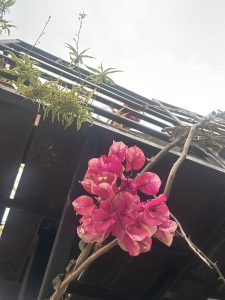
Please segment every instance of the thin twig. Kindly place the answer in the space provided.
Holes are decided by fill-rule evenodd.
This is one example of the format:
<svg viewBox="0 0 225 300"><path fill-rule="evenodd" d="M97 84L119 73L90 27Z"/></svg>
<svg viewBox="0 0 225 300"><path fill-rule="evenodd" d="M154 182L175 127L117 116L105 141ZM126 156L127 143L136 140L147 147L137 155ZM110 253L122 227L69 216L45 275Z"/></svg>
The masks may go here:
<svg viewBox="0 0 225 300"><path fill-rule="evenodd" d="M173 141L165 146L157 155L152 158L140 173L141 174L145 172L147 172L151 170L154 166L156 164L172 149L176 146L180 144L187 136L188 135L188 131L186 131L186 132L179 136Z"/></svg>
<svg viewBox="0 0 225 300"><path fill-rule="evenodd" d="M178 231L178 235L184 239L187 243L188 245L195 254L210 268L214 270L219 276L218 279L222 280L225 285L225 279L219 268L218 269L217 263L214 262L201 251L187 236L182 226L175 216L171 213L170 214L171 216L176 222L180 231L180 234Z"/></svg>
<svg viewBox="0 0 225 300"><path fill-rule="evenodd" d="M93 244L87 244L83 250L81 252L78 258L77 259L76 263L73 270L74 271L86 260L90 253L93 247Z"/></svg>
<svg viewBox="0 0 225 300"><path fill-rule="evenodd" d="M50 298L50 300L60 300L64 293L67 286L80 275L82 271L86 268L94 261L99 257L101 256L110 250L115 246L116 246L118 242L117 239L114 239L114 240L107 244L97 251L87 258L75 271L66 278L64 279L59 288Z"/></svg>
<svg viewBox="0 0 225 300"><path fill-rule="evenodd" d="M217 157L215 155L208 147L206 147L207 151L203 149L204 148L200 146L195 143L193 143L194 146L207 156L211 158L215 161L221 166L219 167L225 168L225 164Z"/></svg>
<svg viewBox="0 0 225 300"><path fill-rule="evenodd" d="M164 194L166 194L168 199L168 197L169 197L172 185L177 172L180 166L186 157L190 145L193 140L195 134L196 128L200 127L206 123L210 120L209 116L208 118L204 118L202 119L197 123L191 126L190 130L185 143L181 154L177 161L175 163L170 171L166 184L166 186L164 190ZM175 221L176 221L181 233L179 235L186 241L188 245L195 254L199 256L199 257L207 266L216 271L219 276L219 280L220 278L225 284L225 279L223 276L216 263L215 263L209 258L188 238L181 225L179 221L170 212L170 214Z"/></svg>
<svg viewBox="0 0 225 300"><path fill-rule="evenodd" d="M72 271L68 272L65 277L64 280L67 278L78 269L79 266L86 260L90 253L92 249L93 244L87 244L86 246L81 252L76 261L75 265L72 269ZM64 294L68 286L67 284L63 289L62 292Z"/></svg>
<svg viewBox="0 0 225 300"><path fill-rule="evenodd" d="M208 156L214 160L223 168L225 167L225 164L220 159L215 156L213 152L208 148L210 147L206 147L206 150L202 149L204 148L196 144L194 144L195 147L200 150L200 151ZM167 114L171 117L181 126L185 126L185 123L178 118L174 113L169 110L171 109L169 109L158 100L153 98L152 100L156 102ZM205 119L203 118L201 118L196 115L194 115L196 120L197 117L198 122L201 122L202 119ZM211 115L214 119L221 115L222 114L218 113L215 116ZM166 127L168 128L164 128L164 130L169 129L171 129L171 127Z"/></svg>
<svg viewBox="0 0 225 300"><path fill-rule="evenodd" d="M168 197L170 193L173 182L177 172L180 166L185 159L189 149L189 147L193 139L195 133L196 127L197 129L197 124L193 124L195 125L191 126L188 136L185 143L181 154L177 161L174 164L170 171L166 184L164 191L164 194Z"/></svg>
<svg viewBox="0 0 225 300"><path fill-rule="evenodd" d="M153 98L151 99L158 104L167 114L177 122L177 124L182 125L183 125L183 122L173 113L164 105L158 100Z"/></svg>
<svg viewBox="0 0 225 300"><path fill-rule="evenodd" d="M185 139L187 137L189 130L188 130L182 134L183 135L178 136L175 140L168 144L161 150L157 154L156 156L155 156L151 159L149 161L142 171L139 174L150 171L165 155L176 146L180 145Z"/></svg>
<svg viewBox="0 0 225 300"><path fill-rule="evenodd" d="M145 172L150 171L155 165L156 164L172 149L182 143L188 135L190 129L188 129L188 130L179 136L173 141L165 146L158 154L151 159L140 173L141 174ZM198 123L196 123L196 128L202 127L204 125L211 120L210 119L209 117L202 117L204 118L200 119Z"/></svg>
<svg viewBox="0 0 225 300"><path fill-rule="evenodd" d="M33 48L37 46L40 42L40 40L45 33L45 30L48 25L49 21L50 23L51 17L52 16L49 16L40 34L35 42L29 51L29 52L33 50Z"/></svg>
<svg viewBox="0 0 225 300"><path fill-rule="evenodd" d="M208 122L210 121L210 117L204 117L197 123L191 126L189 130L189 134L188 135L181 154L177 161L174 164L170 171L166 184L164 191L164 194L166 194L168 199L170 193L173 182L177 172L180 166L185 159L189 149L190 145L193 140L195 133L196 129L204 125Z"/></svg>
<svg viewBox="0 0 225 300"><path fill-rule="evenodd" d="M80 20L78 32L75 34L77 37L78 38L74 38L76 45L76 50L78 54L79 52L79 47L80 35L83 23L83 19L87 16L86 15L83 11L82 13L79 13L79 22Z"/></svg>
<svg viewBox="0 0 225 300"><path fill-rule="evenodd" d="M96 252L101 248L103 247L101 243L97 243L93 244L89 244L92 245L92 249L91 250L93 249L92 254ZM85 272L87 271L88 267L82 271L78 278L78 280L81 280L82 276L84 276ZM82 264L85 260L85 259L81 262ZM87 260L88 255L86 258Z"/></svg>

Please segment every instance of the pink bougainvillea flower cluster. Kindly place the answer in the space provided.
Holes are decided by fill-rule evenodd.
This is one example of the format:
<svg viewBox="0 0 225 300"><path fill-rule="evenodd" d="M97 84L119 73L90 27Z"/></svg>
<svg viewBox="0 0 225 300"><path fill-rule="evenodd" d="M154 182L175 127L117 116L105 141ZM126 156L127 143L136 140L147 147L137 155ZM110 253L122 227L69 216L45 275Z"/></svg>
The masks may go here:
<svg viewBox="0 0 225 300"><path fill-rule="evenodd" d="M153 236L168 246L170 246L177 226L176 222L170 220L170 212L165 202L167 197L163 194L157 196L161 184L161 180L157 174L150 172L146 172L137 176L133 179L128 177L133 171L138 171L144 166L146 159L142 150L136 146L128 147L122 142L114 142L110 148L108 155L104 155L99 158L92 158L88 163L88 168L81 184L86 191L93 196L84 195L77 198L72 202L76 213L82 216L77 231L80 238L86 243L103 242L110 235L115 236L118 240L119 246L133 256L136 256L151 249L152 241ZM142 202L140 198L141 192L149 196L149 200Z"/></svg>

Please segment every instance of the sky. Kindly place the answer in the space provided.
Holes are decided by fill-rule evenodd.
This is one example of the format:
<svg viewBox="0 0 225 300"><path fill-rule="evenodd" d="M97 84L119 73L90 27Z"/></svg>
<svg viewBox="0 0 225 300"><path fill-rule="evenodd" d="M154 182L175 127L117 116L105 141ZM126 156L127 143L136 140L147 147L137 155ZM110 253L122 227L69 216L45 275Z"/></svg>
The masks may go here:
<svg viewBox="0 0 225 300"><path fill-rule="evenodd" d="M12 31L10 38L18 38L26 42L33 44L40 33L47 19L51 15L51 20L38 46L42 49L62 58L68 59L68 52L64 43L72 43L74 35L78 28L78 14L83 11L87 14L81 34L80 49L90 48L90 54L98 59L89 63L96 68L101 61L105 67L114 67L124 71L113 75L113 79L119 84L147 98L155 98L201 114L207 114L216 109L225 110L225 0L141 0L137 1L131 0L46 0L17 0L11 12L10 18L18 28Z"/></svg>

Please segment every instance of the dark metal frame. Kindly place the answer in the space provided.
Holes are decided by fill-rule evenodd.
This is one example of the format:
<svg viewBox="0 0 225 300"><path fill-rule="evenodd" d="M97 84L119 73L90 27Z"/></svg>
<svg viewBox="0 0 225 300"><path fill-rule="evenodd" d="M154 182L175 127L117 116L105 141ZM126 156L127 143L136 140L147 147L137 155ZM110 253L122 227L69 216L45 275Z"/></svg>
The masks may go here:
<svg viewBox="0 0 225 300"><path fill-rule="evenodd" d="M60 221L54 243L39 293L40 300L50 294L52 287L51 282L55 275L64 270L70 256L70 252L75 250L72 247L75 229L74 218L70 203L73 198L79 193L79 186L73 183L81 179L80 176L85 172L87 161L90 157L98 154L97 136L101 134L102 139L99 143L99 148L103 148L105 143L103 139L107 134L109 139L124 139L125 142L138 144L154 156L162 147L156 144L157 140L168 141L168 136L154 129L153 125L162 128L179 124L179 120L188 123L190 112L175 113L176 119L167 113L167 109L177 109L176 107L160 102L166 109L159 108L157 101L144 98L117 85L113 86L103 84L99 89L99 94L96 99L103 104L118 109L122 108L124 104L128 104L127 111L134 114L142 120L147 122L148 126L133 121L115 114L111 111L92 105L95 113L131 128L128 132L95 119L93 128L82 128L85 132L84 136L77 137L71 135L71 139L79 139L82 148L77 158L78 164L73 168L74 173L67 199L63 198L61 203L65 204L63 212L57 210L53 211L38 203L37 199L33 198L33 203L18 197L17 201L3 200L0 204L4 206L10 206L16 209L37 215L51 222ZM202 175L215 190L212 200L206 195L208 203L214 202L218 205L213 204L213 208L206 212L204 220L200 220L196 217L199 224L193 229L188 228L188 233L194 234L194 238L205 248L212 243L213 235L217 233L221 234L222 224L219 224L215 217L219 215L220 222L222 222L225 209L224 202L224 190L223 179L220 183L220 192L214 187L214 175L216 183L220 178L224 178L224 172L220 169L205 162L201 163L192 158L186 160L181 171L182 175L180 180L185 181L199 163ZM1 56L10 63L10 59L7 55L7 49L13 50L18 55L25 52L38 61L45 79L51 80L61 74L62 84L69 86L67 80L79 81L80 71L83 78L89 75L88 71L69 68L66 62L54 56L19 40L0 41ZM173 273L169 282L165 281L165 273L159 275L164 277L164 282L156 279L153 283L149 279L149 286L139 299L160 299L161 295L182 277L182 273L189 270L189 266L194 260L193 254L186 255L187 263L180 267L180 273L170 269ZM129 296L121 294L114 290L116 296L112 295L112 290L108 289L102 290L77 282L77 293L95 295L101 298L100 294L108 299L110 295L115 298L129 299ZM20 100L23 98L14 92L0 89L3 100L13 105L19 105L36 113L36 106L32 103ZM182 193L175 189L172 193L173 202L169 204L183 222L184 213L178 199ZM165 176L177 157L176 153L171 153L159 165L161 175ZM212 227L210 235L205 233L205 228ZM161 250L162 251L176 255L174 250ZM155 143L147 139L156 136ZM160 286L156 293L152 286ZM185 206L189 200L193 203L195 199L186 199ZM54 72L54 76L49 76L48 71ZM28 138L27 153L30 144ZM129 105L138 109L129 108ZM200 148L199 158L202 154ZM202 173L203 167L206 174ZM25 153L23 159L27 159ZM176 205L172 206L175 200ZM212 178L212 183L208 178Z"/></svg>

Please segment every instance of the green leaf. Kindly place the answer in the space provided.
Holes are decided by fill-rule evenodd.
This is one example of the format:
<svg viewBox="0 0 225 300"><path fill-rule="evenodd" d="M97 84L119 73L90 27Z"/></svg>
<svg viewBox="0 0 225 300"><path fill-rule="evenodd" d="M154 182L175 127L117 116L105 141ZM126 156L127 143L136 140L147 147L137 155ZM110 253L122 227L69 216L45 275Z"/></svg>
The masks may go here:
<svg viewBox="0 0 225 300"><path fill-rule="evenodd" d="M66 268L66 271L67 273L70 272L71 268L75 265L76 261L75 259L71 259L68 264Z"/></svg>
<svg viewBox="0 0 225 300"><path fill-rule="evenodd" d="M118 72L123 72L120 70L115 69L117 68L108 68L104 70L102 63L101 63L98 69L95 69L86 65L85 65L93 74L92 73L89 77L90 81L91 81L97 84L105 83L108 84L115 84L113 80L109 77L110 74Z"/></svg>
<svg viewBox="0 0 225 300"><path fill-rule="evenodd" d="M10 29L16 26L12 25L14 24L11 24L11 21L5 20L5 14L8 13L10 8L15 4L15 0L0 0L0 34L5 31L9 36L10 32Z"/></svg>
<svg viewBox="0 0 225 300"><path fill-rule="evenodd" d="M82 55L90 49L88 48L84 50L79 53L79 55Z"/></svg>
<svg viewBox="0 0 225 300"><path fill-rule="evenodd" d="M71 53L76 53L74 54L78 55L77 50L71 45L67 43L66 42L67 48L68 48L73 52Z"/></svg>
<svg viewBox="0 0 225 300"><path fill-rule="evenodd" d="M83 60L87 58L89 59L93 59L94 57L84 54L90 49L84 49L83 51L79 52L78 51L78 45L75 46L77 47L74 47L71 45L67 43L66 44L67 48L70 50L69 55L70 55L71 65L76 66L80 64L83 64Z"/></svg>
<svg viewBox="0 0 225 300"><path fill-rule="evenodd" d="M57 275L52 281L52 283L54 290L58 290L59 287L65 275L66 274L61 273Z"/></svg>
<svg viewBox="0 0 225 300"><path fill-rule="evenodd" d="M86 243L82 240L80 240L79 243L79 248L82 252L83 251L87 244L88 243Z"/></svg>
<svg viewBox="0 0 225 300"><path fill-rule="evenodd" d="M86 65L85 65L90 71L94 73L101 74L101 72L97 69L90 67Z"/></svg>

